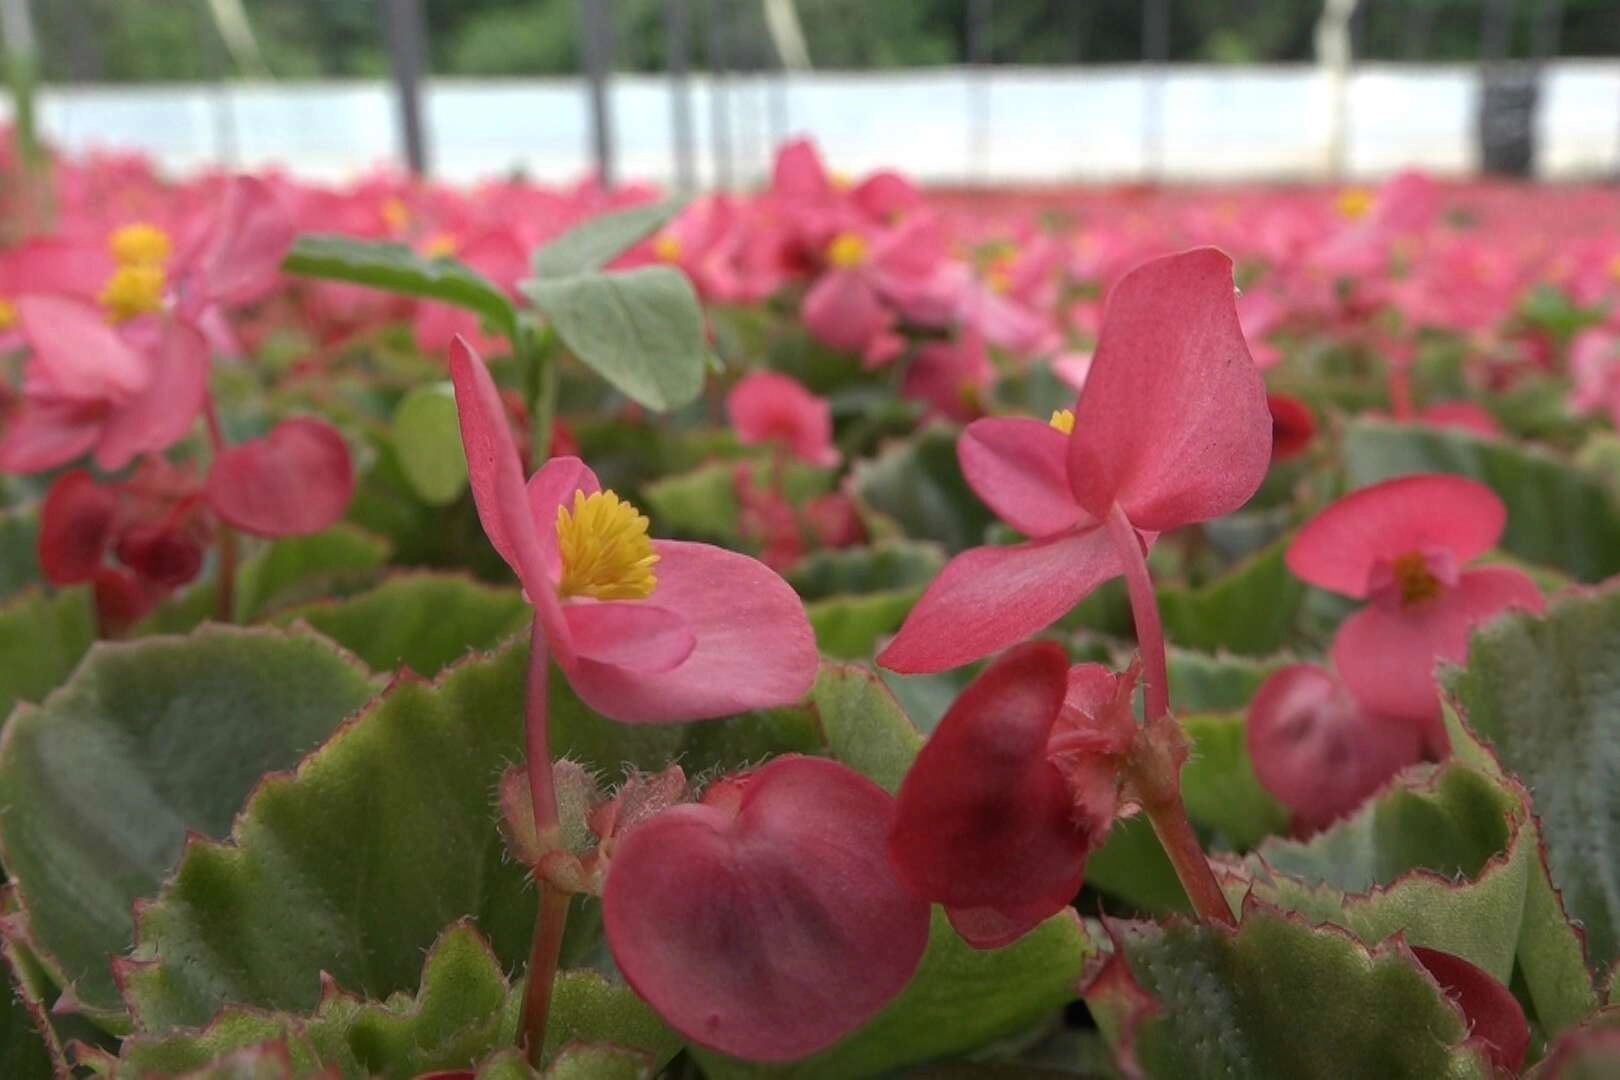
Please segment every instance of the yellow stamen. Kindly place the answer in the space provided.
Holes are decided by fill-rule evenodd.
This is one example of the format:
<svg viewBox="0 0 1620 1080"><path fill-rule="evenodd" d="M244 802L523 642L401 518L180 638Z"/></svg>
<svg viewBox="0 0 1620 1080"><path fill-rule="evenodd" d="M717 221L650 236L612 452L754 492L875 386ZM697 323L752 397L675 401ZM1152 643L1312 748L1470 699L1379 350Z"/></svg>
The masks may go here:
<svg viewBox="0 0 1620 1080"><path fill-rule="evenodd" d="M1438 597L1442 590L1441 584L1430 570L1424 556L1418 552L1412 552L1395 558L1392 565L1393 579L1399 591L1402 608L1409 608Z"/></svg>
<svg viewBox="0 0 1620 1080"><path fill-rule="evenodd" d="M1008 268L1002 265L991 266L986 275L986 283L990 291L998 295L1005 295L1010 292L1012 285L1012 277Z"/></svg>
<svg viewBox="0 0 1620 1080"><path fill-rule="evenodd" d="M17 325L18 315L15 305L7 299L0 297L0 332L9 331Z"/></svg>
<svg viewBox="0 0 1620 1080"><path fill-rule="evenodd" d="M849 270L862 266L868 259L868 244L864 237L858 234L846 232L838 234L829 245L826 253L827 261L834 269Z"/></svg>
<svg viewBox="0 0 1620 1080"><path fill-rule="evenodd" d="M404 232L410 224L412 219L411 211L404 201L396 197L390 197L383 202L380 212L384 222L390 229L396 232Z"/></svg>
<svg viewBox="0 0 1620 1080"><path fill-rule="evenodd" d="M1352 221L1362 219L1371 210L1375 202L1375 194L1366 188L1349 188L1340 192L1335 201L1336 208L1340 215Z"/></svg>
<svg viewBox="0 0 1620 1080"><path fill-rule="evenodd" d="M100 294L100 302L107 310L109 319L114 322L123 322L143 314L153 313L161 310L166 286L166 273L161 265L142 263L119 266Z"/></svg>
<svg viewBox="0 0 1620 1080"><path fill-rule="evenodd" d="M669 263L674 263L679 261L683 253L683 247L679 238L666 232L658 234L653 242L653 249L655 257L661 261Z"/></svg>
<svg viewBox="0 0 1620 1080"><path fill-rule="evenodd" d="M839 171L833 171L829 176L829 184L833 191L841 193L849 190L853 185L853 181L849 174Z"/></svg>
<svg viewBox="0 0 1620 1080"><path fill-rule="evenodd" d="M652 595L658 581L652 569L659 559L648 535L649 520L610 490L589 494L575 492L572 511L559 505L556 523L562 572L559 590L564 597L588 596L601 600L640 600Z"/></svg>
<svg viewBox="0 0 1620 1080"><path fill-rule="evenodd" d="M1066 435L1072 434L1075 423L1075 417L1072 411L1067 409L1060 409L1053 412L1049 422L1051 427Z"/></svg>
<svg viewBox="0 0 1620 1080"><path fill-rule="evenodd" d="M1608 273L1611 278L1620 282L1620 254L1616 254L1610 261L1608 265Z"/></svg>
<svg viewBox="0 0 1620 1080"><path fill-rule="evenodd" d="M441 233L428 242L424 250L426 257L435 259L453 256L457 250L457 243L455 237L448 233Z"/></svg>
<svg viewBox="0 0 1620 1080"><path fill-rule="evenodd" d="M172 250L171 239L165 231L149 223L139 222L121 227L112 233L108 242L109 249L116 261L122 266L145 265L160 265L168 260Z"/></svg>

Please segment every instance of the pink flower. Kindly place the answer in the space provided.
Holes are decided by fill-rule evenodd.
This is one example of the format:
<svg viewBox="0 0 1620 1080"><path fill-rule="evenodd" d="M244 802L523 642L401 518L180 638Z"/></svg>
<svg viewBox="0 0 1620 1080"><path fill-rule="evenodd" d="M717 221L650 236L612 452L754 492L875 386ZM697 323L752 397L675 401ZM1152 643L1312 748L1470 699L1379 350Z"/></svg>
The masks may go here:
<svg viewBox="0 0 1620 1080"><path fill-rule="evenodd" d="M929 936L929 904L898 879L885 845L895 812L895 801L882 789L839 763L818 758L784 756L754 771L710 786L701 803L677 806L633 827L618 843L606 881L602 907L610 947L627 980L680 1034L699 1044L756 1062L786 1062L823 1050L866 1022L906 986L921 960Z"/></svg>
<svg viewBox="0 0 1620 1080"><path fill-rule="evenodd" d="M901 390L902 395L909 400L924 402L935 414L957 421L970 421L983 415L983 394L993 380L995 372L983 339L968 331L955 341L935 341L920 347L906 369Z"/></svg>
<svg viewBox="0 0 1620 1080"><path fill-rule="evenodd" d="M1121 768L1138 730L1130 704L1135 677L1117 677L1097 664L1069 668L1063 649L1049 642L1024 645L997 660L960 695L923 748L901 787L891 847L897 867L920 893L945 906L953 925L971 945L991 949L1011 942L1069 905L1081 888L1087 856L1103 842L1117 811Z"/></svg>
<svg viewBox="0 0 1620 1080"><path fill-rule="evenodd" d="M1578 335L1570 345L1570 371L1576 385L1569 401L1571 408L1581 415L1606 415L1616 427L1620 427L1620 335L1601 329L1589 329Z"/></svg>
<svg viewBox="0 0 1620 1080"><path fill-rule="evenodd" d="M1032 539L1022 545L974 548L955 557L934 580L878 662L904 674L940 671L982 658L1035 634L1065 614L1098 585L1124 571L1108 531L1128 530L1133 542L1145 544L1159 532L1219 516L1241 507L1259 486L1269 466L1271 419L1263 383L1247 352L1236 316L1230 259L1214 249L1199 249L1149 262L1123 278L1110 297L1095 357L1073 415L1059 414L1051 425L1030 419L984 419L969 425L957 446L967 483L1006 523Z"/></svg>
<svg viewBox="0 0 1620 1080"><path fill-rule="evenodd" d="M830 405L826 400L811 393L791 377L771 371L756 371L747 375L734 386L727 398L727 412L740 441L746 445L776 444L803 461L822 466L837 465L840 456L832 441L832 423Z"/></svg>
<svg viewBox="0 0 1620 1080"><path fill-rule="evenodd" d="M275 538L306 535L328 528L343 517L355 492L355 479L351 458L342 435L326 423L310 418L292 418L277 424L266 437L223 450L212 464L205 487L210 504L224 521L255 536Z"/></svg>
<svg viewBox="0 0 1620 1080"><path fill-rule="evenodd" d="M751 558L704 544L648 539L647 520L611 491L603 491L594 473L577 458L551 458L525 485L520 459L493 380L480 357L460 338L451 350L451 367L472 489L486 536L520 579L553 654L579 695L602 714L629 724L684 721L788 704L804 696L814 679L819 661L814 637L797 595L779 576Z"/></svg>
<svg viewBox="0 0 1620 1080"><path fill-rule="evenodd" d="M1541 612L1545 600L1530 577L1511 567L1463 568L1496 545L1506 525L1506 509L1492 490L1476 481L1449 475L1420 475L1394 479L1356 491L1330 506L1300 530L1286 555L1288 566L1298 577L1321 588L1371 602L1341 625L1332 648L1335 668L1359 704L1376 713L1422 723L1432 742L1443 745L1439 698L1432 673L1438 660L1465 660L1469 635L1476 626L1511 608Z"/></svg>

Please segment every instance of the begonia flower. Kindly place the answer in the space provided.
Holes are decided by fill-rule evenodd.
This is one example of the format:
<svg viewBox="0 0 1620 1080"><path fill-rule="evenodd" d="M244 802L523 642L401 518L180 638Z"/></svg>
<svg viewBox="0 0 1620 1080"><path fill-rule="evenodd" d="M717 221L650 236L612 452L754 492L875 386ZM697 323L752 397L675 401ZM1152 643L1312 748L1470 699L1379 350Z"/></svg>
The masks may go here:
<svg viewBox="0 0 1620 1080"><path fill-rule="evenodd" d="M755 371L747 375L735 385L727 396L726 407L733 428L744 445L777 445L798 459L815 465L836 466L840 456L832 440L831 408L826 399L816 396L791 377L773 371Z"/></svg>

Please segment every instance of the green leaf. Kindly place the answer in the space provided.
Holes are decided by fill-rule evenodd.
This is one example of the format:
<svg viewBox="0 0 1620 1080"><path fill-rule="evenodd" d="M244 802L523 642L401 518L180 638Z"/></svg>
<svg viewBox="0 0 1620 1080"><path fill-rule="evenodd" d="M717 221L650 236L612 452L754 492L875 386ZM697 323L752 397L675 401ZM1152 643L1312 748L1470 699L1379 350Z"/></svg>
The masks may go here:
<svg viewBox="0 0 1620 1080"><path fill-rule="evenodd" d="M1195 823L1221 831L1228 843L1242 850L1253 846L1269 835L1286 830L1290 818L1286 809L1262 787L1254 771L1246 745L1246 722L1243 713L1189 715L1182 718L1182 725L1193 744L1190 757L1182 773L1182 792L1188 815Z"/></svg>
<svg viewBox="0 0 1620 1080"><path fill-rule="evenodd" d="M797 592L808 602L858 594L899 592L925 586L937 575L946 560L942 548L930 542L898 540L881 543L871 547L817 551L803 560L786 576Z"/></svg>
<svg viewBox="0 0 1620 1080"><path fill-rule="evenodd" d="M830 598L805 604L805 609L821 652L827 656L839 659L868 659L875 653L879 641L898 630L923 592L921 587L862 595Z"/></svg>
<svg viewBox="0 0 1620 1080"><path fill-rule="evenodd" d="M1378 944L1399 932L1407 943L1435 948L1466 958L1506 984L1512 978L1536 847L1522 791L1458 761L1433 770L1412 770L1353 815L1304 842L1270 839L1246 863L1246 883L1228 885L1273 906L1350 929L1365 943Z"/></svg>
<svg viewBox="0 0 1620 1080"><path fill-rule="evenodd" d="M559 972L554 983L552 1012L547 1032L545 1057L560 1058L570 1043L610 1044L647 1054L658 1067L669 1061L681 1047L681 1040L646 1003L622 982L611 981L594 970L579 969Z"/></svg>
<svg viewBox="0 0 1620 1080"><path fill-rule="evenodd" d="M0 993L5 997L0 1003L0 1075L12 1080L49 1080L58 1074L56 1064L66 1062L50 1023L45 1002L31 995L21 981L21 974L15 970L13 962L8 957L0 962Z"/></svg>
<svg viewBox="0 0 1620 1080"><path fill-rule="evenodd" d="M546 1080L650 1080L656 1070L648 1056L619 1047L576 1044L562 1049L545 1074ZM480 1080L485 1079L480 1072Z"/></svg>
<svg viewBox="0 0 1620 1080"><path fill-rule="evenodd" d="M276 541L262 554L243 561L236 582L236 610L239 621L251 621L278 607L329 595L333 587L364 578L387 563L391 548L386 539L350 524L338 524L322 533Z"/></svg>
<svg viewBox="0 0 1620 1080"><path fill-rule="evenodd" d="M1146 815L1140 814L1115 821L1103 846L1092 855L1086 864L1086 884L1122 899L1142 912L1159 915L1192 913L1192 908L1173 866L1164 851Z"/></svg>
<svg viewBox="0 0 1620 1080"><path fill-rule="evenodd" d="M39 706L23 706L11 717L0 748L0 840L31 928L55 977L96 1014L116 1014L122 1009L107 959L130 946L132 901L153 894L180 856L189 832L224 836L243 801L265 773L291 767L372 695L368 672L315 635L212 627L186 639L165 638L96 646L66 685Z"/></svg>
<svg viewBox="0 0 1620 1080"><path fill-rule="evenodd" d="M1318 929L1255 904L1237 930L1184 922L1111 924L1118 952L1087 989L1087 1002L1117 1052L1128 1049L1149 1077L1333 1077L1488 1078L1492 1073L1481 1052L1464 1044L1469 1031L1462 1015L1402 945L1369 949L1338 930Z"/></svg>
<svg viewBox="0 0 1620 1080"><path fill-rule="evenodd" d="M910 985L869 1024L835 1047L792 1065L777 1067L751 1065L699 1049L693 1051L708 1076L718 1080L758 1077L844 1080L887 1075L906 1066L964 1053L1034 1025L1074 999L1077 981L1092 950L1073 911L1058 914L1009 947L981 952L962 942L939 909L935 910L928 949Z"/></svg>
<svg viewBox="0 0 1620 1080"><path fill-rule="evenodd" d="M38 524L36 511L30 509L9 509L0 513L0 598L8 597L28 586L40 583L43 577L37 558Z"/></svg>
<svg viewBox="0 0 1620 1080"><path fill-rule="evenodd" d="M854 664L824 664L812 693L812 700L833 756L892 793L896 793L924 741L891 692L871 670Z"/></svg>
<svg viewBox="0 0 1620 1080"><path fill-rule="evenodd" d="M1362 419L1348 424L1343 446L1344 460L1352 487L1362 487L1391 477L1428 472L1462 474L1490 485L1507 504L1508 522L1500 547L1530 562L1560 569L1581 581L1594 582L1620 572L1620 511L1600 481L1544 449L1500 439L1487 439L1459 430L1400 425L1384 421Z"/></svg>
<svg viewBox="0 0 1620 1080"><path fill-rule="evenodd" d="M926 429L910 441L892 444L875 458L857 463L853 475L854 494L866 507L893 520L907 537L940 542L952 553L984 543L985 531L996 519L969 488L961 472L956 455L957 429L939 426Z"/></svg>
<svg viewBox="0 0 1620 1080"><path fill-rule="evenodd" d="M1182 649L1173 645L1166 651L1171 702L1178 713L1217 712L1245 709L1266 679L1291 661L1285 658L1259 660L1221 655L1213 656Z"/></svg>
<svg viewBox="0 0 1620 1080"><path fill-rule="evenodd" d="M1197 588L1175 585L1160 586L1157 593L1166 636L1181 646L1211 652L1226 650L1245 656L1266 656L1289 644L1306 586L1289 571L1284 560L1289 538L1276 541L1210 583Z"/></svg>
<svg viewBox="0 0 1620 1080"><path fill-rule="evenodd" d="M505 767L522 758L527 647L518 642L491 656L475 656L445 671L436 682L400 679L364 713L347 723L293 773L267 777L235 821L229 843L193 843L160 894L139 918L137 959L124 984L132 1007L145 1030L201 1024L229 1002L306 1014L317 1006L319 987L312 974L324 970L348 989L374 1000L414 987L421 955L448 922L471 916L507 970L518 970L527 958L536 901L523 868L510 861L496 822L494 794ZM628 764L659 769L678 756L690 772L731 768L788 750L816 751L823 744L808 709L789 709L687 725L616 725L582 706L559 672L552 672L551 749L612 778Z"/></svg>
<svg viewBox="0 0 1620 1080"><path fill-rule="evenodd" d="M1555 909L1559 895L1569 915L1583 926L1587 955L1593 968L1604 971L1620 958L1620 895L1612 885L1620 871L1620 705L1620 684L1613 675L1620 667L1620 591L1610 590L1556 601L1544 619L1509 614L1474 634L1466 669L1448 673L1446 680L1471 725L1503 768L1519 776L1531 792L1555 895L1534 897L1544 908ZM1453 720L1453 742L1467 746L1467 733ZM1557 929L1550 910L1546 922Z"/></svg>
<svg viewBox="0 0 1620 1080"><path fill-rule="evenodd" d="M626 209L596 216L558 236L536 251L533 257L534 272L540 277L561 277L599 270L657 231L683 209L684 200L674 199L661 202L630 207Z"/></svg>
<svg viewBox="0 0 1620 1080"><path fill-rule="evenodd" d="M708 540L739 548L744 543L740 529L741 506L738 495L739 472L753 471L745 481L762 487L770 483L774 466L768 462L741 460L712 461L696 468L660 478L642 485L641 492L659 535ZM783 475L783 494L793 502L826 493L834 488L835 476L832 470L793 462L788 464Z"/></svg>
<svg viewBox="0 0 1620 1080"><path fill-rule="evenodd" d="M472 268L450 258L427 259L401 244L367 241L340 235L306 234L298 238L282 269L289 273L362 285L398 294L439 301L476 312L510 340L516 333L516 308L499 287Z"/></svg>
<svg viewBox="0 0 1620 1080"><path fill-rule="evenodd" d="M96 635L96 613L92 591L87 587L78 587L51 594L32 588L0 605L0 717L8 716L18 701L38 701L64 682L94 642Z"/></svg>
<svg viewBox="0 0 1620 1080"><path fill-rule="evenodd" d="M529 626L532 611L517 590L488 586L462 574L423 572L394 573L378 587L355 596L279 611L274 621L285 624L300 619L358 655L375 671L391 672L403 667L430 678L471 651L490 649Z"/></svg>
<svg viewBox="0 0 1620 1080"><path fill-rule="evenodd" d="M707 353L702 312L695 292L686 277L670 267L656 266L626 271L530 280L521 289L572 354L632 400L655 411L669 411L694 401L702 389Z"/></svg>
<svg viewBox="0 0 1620 1080"><path fill-rule="evenodd" d="M449 382L440 382L415 388L402 399L394 411L390 427L390 436L400 468L416 493L430 506L446 506L460 497L468 483L467 463L462 445L453 389Z"/></svg>

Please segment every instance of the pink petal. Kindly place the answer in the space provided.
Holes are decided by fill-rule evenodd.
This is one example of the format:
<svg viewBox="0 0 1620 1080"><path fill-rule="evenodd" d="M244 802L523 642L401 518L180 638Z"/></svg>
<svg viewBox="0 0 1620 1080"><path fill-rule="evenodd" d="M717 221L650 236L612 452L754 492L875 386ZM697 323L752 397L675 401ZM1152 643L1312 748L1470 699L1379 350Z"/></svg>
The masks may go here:
<svg viewBox="0 0 1620 1080"><path fill-rule="evenodd" d="M579 457L563 456L548 459L528 481L527 498L538 541L543 552L548 575L551 581L560 580L561 569L556 526L559 508L573 509L574 493L582 491L588 495L601 491L601 486L596 475Z"/></svg>
<svg viewBox="0 0 1620 1080"><path fill-rule="evenodd" d="M907 984L921 959L929 935L929 905L900 883L888 859L886 841L895 806L889 795L845 766L823 759L786 756L732 782L715 785L703 804L674 807L635 827L619 842L602 900L611 952L630 985L690 1041L755 1062L786 1062L831 1046L870 1019Z"/></svg>
<svg viewBox="0 0 1620 1080"><path fill-rule="evenodd" d="M820 277L803 298L801 316L807 330L821 343L844 352L863 353L872 342L882 339L893 321L893 316L881 303L874 289L857 271L833 270Z"/></svg>
<svg viewBox="0 0 1620 1080"><path fill-rule="evenodd" d="M1264 385L1244 342L1236 312L1231 260L1216 249L1203 248L1150 261L1123 277L1108 298L1097 350L1078 404L1068 460L1069 479L1078 502L1099 519L1117 502L1137 529L1157 532L1218 517L1241 507L1258 488L1269 467L1271 422Z"/></svg>
<svg viewBox="0 0 1620 1080"><path fill-rule="evenodd" d="M156 352L152 377L145 388L110 411L95 452L96 464L105 471L119 471L141 453L159 453L185 438L208 403L211 358L207 342L196 326L177 318L164 327Z"/></svg>
<svg viewBox="0 0 1620 1080"><path fill-rule="evenodd" d="M1503 567L1487 567L1462 573L1456 586L1443 591L1439 597L1408 608L1377 603L1368 605L1341 625L1332 648L1333 662L1345 684L1365 708L1392 716L1433 722L1439 715L1440 705L1433 672L1439 659L1464 662L1471 630L1510 608L1536 612L1544 610L1545 600L1533 581L1519 570Z"/></svg>
<svg viewBox="0 0 1620 1080"><path fill-rule="evenodd" d="M740 441L746 445L779 444L801 460L820 465L834 465L840 457L832 442L831 404L807 390L793 378L773 371L756 371L747 375L733 387L726 399L727 412Z"/></svg>
<svg viewBox="0 0 1620 1080"><path fill-rule="evenodd" d="M644 674L667 672L688 659L696 643L695 636L682 617L668 609L637 601L565 604L563 610L579 658Z"/></svg>
<svg viewBox="0 0 1620 1080"><path fill-rule="evenodd" d="M1068 437L1049 424L1026 418L994 418L978 420L968 426L958 441L957 452L965 479L978 496L1004 521L1028 537L1043 538L1069 529L1090 518L1076 503L1068 485L1065 465Z"/></svg>
<svg viewBox="0 0 1620 1080"><path fill-rule="evenodd" d="M186 303L194 311L213 304L238 306L256 301L275 286L280 276L280 268L296 236L296 224L269 186L256 178L245 176L234 179L225 193L216 218L208 232L202 248L188 264L191 277Z"/></svg>
<svg viewBox="0 0 1620 1080"><path fill-rule="evenodd" d="M512 568L543 623L552 652L565 667L572 658L573 648L530 502L520 458L496 386L481 357L459 336L451 346L450 363L464 450L468 462L469 480L482 526L493 547Z"/></svg>
<svg viewBox="0 0 1620 1080"><path fill-rule="evenodd" d="M120 399L145 387L151 378L145 359L103 320L100 310L86 303L55 296L23 296L15 301L21 331L33 352L29 375L29 393L45 392L54 397L82 400Z"/></svg>
<svg viewBox="0 0 1620 1080"><path fill-rule="evenodd" d="M1316 830L1352 812L1401 768L1422 760L1424 749L1423 724L1381 716L1362 707L1330 672L1314 665L1298 664L1281 669L1264 683L1249 707L1246 735L1249 754L1261 784L1293 813L1296 823L1308 830Z"/></svg>
<svg viewBox="0 0 1620 1080"><path fill-rule="evenodd" d="M42 472L77 460L90 451L100 436L103 420L100 409L87 410L82 406L52 402L27 405L9 417L0 442L0 473L23 474Z"/></svg>
<svg viewBox="0 0 1620 1080"><path fill-rule="evenodd" d="M348 449L341 435L327 423L307 418L296 418L281 422L266 437L231 448L215 460L207 478L206 494L215 511L228 523L254 535L272 538L313 534L340 521L354 492L354 474Z"/></svg>
<svg viewBox="0 0 1620 1080"><path fill-rule="evenodd" d="M1495 546L1506 524L1506 506L1488 486L1464 477L1437 474L1401 477L1363 488L1335 502L1301 529L1285 556L1294 575L1321 588L1358 598L1368 596L1373 567L1409 553L1436 550L1450 552L1460 567Z"/></svg>
<svg viewBox="0 0 1620 1080"><path fill-rule="evenodd" d="M593 709L624 723L683 722L787 705L801 700L813 683L819 662L815 639L800 601L787 582L753 558L708 545L673 541L655 541L657 586L650 601L684 619L696 642L685 662L659 674L631 671L585 658L563 665L575 690Z"/></svg>
<svg viewBox="0 0 1620 1080"><path fill-rule="evenodd" d="M1020 545L969 549L951 560L927 589L893 641L877 656L878 663L893 671L908 674L939 672L981 659L1024 640L1052 624L1100 584L1123 572L1103 529L1087 528Z"/></svg>
<svg viewBox="0 0 1620 1080"><path fill-rule="evenodd" d="M786 200L815 203L826 200L831 194L831 185L816 148L810 140L801 138L789 142L780 149L775 162L771 187L772 193Z"/></svg>

